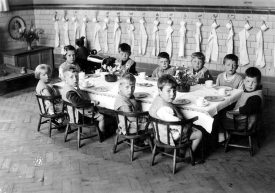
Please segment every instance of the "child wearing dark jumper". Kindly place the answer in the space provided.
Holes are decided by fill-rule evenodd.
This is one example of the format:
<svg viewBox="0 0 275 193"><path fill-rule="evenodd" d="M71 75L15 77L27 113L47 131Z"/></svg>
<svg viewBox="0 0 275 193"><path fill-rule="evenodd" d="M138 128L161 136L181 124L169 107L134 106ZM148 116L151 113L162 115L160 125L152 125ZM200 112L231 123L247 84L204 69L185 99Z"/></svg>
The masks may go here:
<svg viewBox="0 0 275 193"><path fill-rule="evenodd" d="M259 69L255 67L249 67L245 72L244 87L244 91L241 96L238 100L233 110L227 112L227 117L231 119L233 118L233 114L238 115L237 119L238 118L242 118L243 115L248 116L248 129L251 129L256 122L257 120L257 114L260 113L263 107L263 94L260 83L261 83L261 73Z"/></svg>
<svg viewBox="0 0 275 193"><path fill-rule="evenodd" d="M64 83L65 83L62 89L61 90L61 95L63 100L68 102L72 104L77 107L81 107L81 108L86 106L88 107L83 109L85 109L85 116L92 118L93 118L100 123L98 125L100 130L103 134L105 125L104 124L104 116L98 112L97 108L96 107L99 103L98 101L92 100L91 100L86 92L79 89L79 79L78 74L79 72L75 65L70 64L65 67L63 71L64 77ZM78 109L78 113L82 113L82 109ZM93 103L95 107L91 107L91 103Z"/></svg>
<svg viewBox="0 0 275 193"><path fill-rule="evenodd" d="M132 73L133 75L137 75L136 66L136 62L130 58L131 52L131 48L128 44L124 43L123 43L119 45L119 57L116 61L115 63L117 64L116 69L116 70L121 76L126 73Z"/></svg>

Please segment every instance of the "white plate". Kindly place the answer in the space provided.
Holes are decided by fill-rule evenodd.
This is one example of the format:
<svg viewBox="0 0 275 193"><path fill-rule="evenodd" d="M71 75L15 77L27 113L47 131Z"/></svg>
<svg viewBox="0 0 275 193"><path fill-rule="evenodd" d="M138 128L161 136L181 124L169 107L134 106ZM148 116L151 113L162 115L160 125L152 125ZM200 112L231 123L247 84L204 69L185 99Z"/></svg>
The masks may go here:
<svg viewBox="0 0 275 193"><path fill-rule="evenodd" d="M154 85L150 83L137 83L137 86L144 87L152 87Z"/></svg>
<svg viewBox="0 0 275 193"><path fill-rule="evenodd" d="M187 99L177 99L173 101L173 104L179 105L183 105L191 103L191 101Z"/></svg>
<svg viewBox="0 0 275 193"><path fill-rule="evenodd" d="M91 89L97 92L108 92L109 90L109 88L108 87L100 86L98 87L92 87Z"/></svg>
<svg viewBox="0 0 275 193"><path fill-rule="evenodd" d="M228 91L232 91L234 89L232 87L226 86L216 86L215 89L217 89L217 90L221 88L225 88L227 92Z"/></svg>
<svg viewBox="0 0 275 193"><path fill-rule="evenodd" d="M151 94L144 92L136 92L138 93L134 93L135 98L140 98L138 99L147 97Z"/></svg>
<svg viewBox="0 0 275 193"><path fill-rule="evenodd" d="M232 94L228 92L224 95L220 95L219 93L219 96L226 97L231 95Z"/></svg>
<svg viewBox="0 0 275 193"><path fill-rule="evenodd" d="M204 97L207 101L212 102L218 102L226 100L223 98L225 97L220 96L206 96Z"/></svg>

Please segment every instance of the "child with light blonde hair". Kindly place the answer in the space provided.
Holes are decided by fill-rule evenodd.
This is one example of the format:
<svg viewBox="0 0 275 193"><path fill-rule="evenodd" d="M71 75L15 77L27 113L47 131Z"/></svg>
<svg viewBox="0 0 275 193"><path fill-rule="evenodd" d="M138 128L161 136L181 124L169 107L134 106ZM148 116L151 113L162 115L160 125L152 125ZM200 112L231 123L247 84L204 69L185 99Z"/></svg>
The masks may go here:
<svg viewBox="0 0 275 193"><path fill-rule="evenodd" d="M50 66L46 64L39 64L36 68L34 74L35 72L35 78L39 79L38 83L36 87L36 94L43 96L55 96L59 95L58 91L54 89L52 85L50 83L52 71ZM52 114L54 114L54 110L53 105L51 102L46 100L45 102L47 113ZM55 105L57 111L61 111L61 103L60 105L59 103Z"/></svg>
<svg viewBox="0 0 275 193"><path fill-rule="evenodd" d="M115 100L115 104L114 109L115 110L126 112L139 112L143 109L141 109L141 104L137 102L133 94L135 90L135 87L136 79L133 74L127 73L121 77L119 84L119 91L118 95ZM129 127L130 129L130 133L134 133L137 131L135 121L137 120L134 118L128 118L128 119L130 123ZM123 117L119 116L119 130L122 134L126 134L125 125Z"/></svg>

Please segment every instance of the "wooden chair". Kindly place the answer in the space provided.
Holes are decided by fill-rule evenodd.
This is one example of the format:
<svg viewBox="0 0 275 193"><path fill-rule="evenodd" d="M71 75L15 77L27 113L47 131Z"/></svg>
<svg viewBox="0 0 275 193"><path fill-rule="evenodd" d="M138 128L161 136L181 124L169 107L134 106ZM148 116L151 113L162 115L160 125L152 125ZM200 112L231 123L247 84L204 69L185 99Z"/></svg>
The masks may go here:
<svg viewBox="0 0 275 193"><path fill-rule="evenodd" d="M179 149L188 149L190 154L191 160L191 164L195 166L195 163L191 146L193 142L189 139L192 131L191 130L191 123L192 123L198 119L198 117L197 116L187 120L174 122L169 122L154 118L150 116L150 122L153 123L154 139L154 145L152 159L151 165L153 166L154 165L155 157L158 153L161 153L168 156L173 157L173 173L174 175L176 171L177 155L179 153ZM172 138L172 131L171 126L179 126L181 129L181 134L176 144ZM188 127L187 135L183 134L184 125L185 126L187 125L190 124L190 127ZM173 155L166 152L165 153L165 149L171 150L172 148L173 152ZM160 132L166 136L167 136L167 138L163 140L160 134ZM160 131L160 129L164 130Z"/></svg>
<svg viewBox="0 0 275 193"><path fill-rule="evenodd" d="M255 115L245 116L247 115L236 114L229 112L228 111L229 115L233 116L233 128L225 128L228 134L228 137L225 144L225 152L227 152L230 146L231 147L235 147L248 149L250 151L250 155L253 156L254 154L254 138L256 138L258 147L260 147L259 132L258 134L259 130L260 121L259 117L261 113ZM235 143L232 143L232 136L235 136L233 135L248 137L248 145L243 145Z"/></svg>
<svg viewBox="0 0 275 193"><path fill-rule="evenodd" d="M113 148L113 153L116 153L117 146L120 144L125 143L129 145L130 145L130 159L132 163L134 156L134 152L136 152L151 148L152 151L151 133L148 129L149 124L148 119L148 112L129 112L115 111L117 123L118 125L117 133L115 137L115 140ZM139 140L139 142L146 139L148 140L149 145L150 146L146 145L143 147L141 147L135 144L135 141ZM130 128L130 123L129 118L133 118L136 120L133 124L135 125L136 131L131 133ZM126 125L125 130L126 133L124 134L120 132L119 124L121 124L119 120L123 120L124 125ZM144 118L146 122L145 126L144 124ZM140 119L143 119L143 126L142 124L142 120ZM121 138L123 140L118 140ZM121 117L121 119L118 118Z"/></svg>
<svg viewBox="0 0 275 193"><path fill-rule="evenodd" d="M98 125L97 121L95 121L93 117L88 119L85 115L85 109L89 108L89 106L81 107L82 106L77 106L77 107L70 103L66 101L63 101L69 116L69 121L67 124L66 130L65 132L64 141L67 142L67 138L69 134L71 134L75 132L77 132L77 145L78 149L82 146L81 143L83 140L97 136L99 137L99 141L102 142L102 139L100 131ZM82 128L90 128L90 135L86 135L82 132ZM92 134L92 127L96 128L96 134ZM91 104L91 108L95 107L93 106L95 105Z"/></svg>
<svg viewBox="0 0 275 193"><path fill-rule="evenodd" d="M64 108L62 105L62 111L60 112L57 111L56 106L57 103L60 103L61 99L61 96L44 96L36 94L36 96L40 112L39 122L38 124L37 131L40 131L40 128L42 124L49 123L49 137L51 137L51 133L53 129L60 129L65 126L62 121L62 123L57 122L60 120L64 120L67 116L66 112L65 114L64 112ZM52 104L53 110L53 114L48 113L48 109L46 103L48 103ZM44 119L46 120L41 120Z"/></svg>

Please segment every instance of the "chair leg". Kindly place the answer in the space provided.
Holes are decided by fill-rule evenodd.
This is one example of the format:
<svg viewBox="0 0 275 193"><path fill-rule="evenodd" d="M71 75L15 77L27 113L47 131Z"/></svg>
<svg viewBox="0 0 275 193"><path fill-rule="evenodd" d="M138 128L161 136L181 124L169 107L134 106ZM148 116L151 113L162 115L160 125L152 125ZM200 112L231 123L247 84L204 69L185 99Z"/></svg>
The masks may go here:
<svg viewBox="0 0 275 193"><path fill-rule="evenodd" d="M252 136L248 136L249 138L249 145L250 149L249 147L250 152L250 156L253 156L254 154L253 142L252 139L253 141Z"/></svg>
<svg viewBox="0 0 275 193"><path fill-rule="evenodd" d="M225 144L224 151L227 152L228 152L228 146L231 139L231 135L229 132L228 137Z"/></svg>
<svg viewBox="0 0 275 193"><path fill-rule="evenodd" d="M149 145L152 153L153 150L153 145L152 141L150 137L147 138L148 140Z"/></svg>
<svg viewBox="0 0 275 193"><path fill-rule="evenodd" d="M191 165L194 166L195 164L194 154L192 149L190 146L189 150L189 154L191 159Z"/></svg>
<svg viewBox="0 0 275 193"><path fill-rule="evenodd" d="M77 134L77 144L78 150L80 148L81 144L81 127L78 127Z"/></svg>
<svg viewBox="0 0 275 193"><path fill-rule="evenodd" d="M134 151L134 139L131 139L130 142L131 142L130 153L130 157L131 163L133 161Z"/></svg>
<svg viewBox="0 0 275 193"><path fill-rule="evenodd" d="M259 132L256 130L255 136L256 134L257 145L259 149L261 147L260 140Z"/></svg>
<svg viewBox="0 0 275 193"><path fill-rule="evenodd" d="M100 143L104 142L103 141L103 134L100 130L98 126L97 128L96 128L99 140Z"/></svg>
<svg viewBox="0 0 275 193"><path fill-rule="evenodd" d="M52 119L49 119L49 137L51 137L52 125Z"/></svg>
<svg viewBox="0 0 275 193"><path fill-rule="evenodd" d="M67 139L68 133L70 129L70 125L68 124L67 124L64 137L64 142L67 142Z"/></svg>
<svg viewBox="0 0 275 193"><path fill-rule="evenodd" d="M113 153L116 153L116 149L118 144L119 136L119 134L116 134L113 148Z"/></svg>
<svg viewBox="0 0 275 193"><path fill-rule="evenodd" d="M42 116L39 117L39 118L39 120L37 130L39 133L41 124Z"/></svg>
<svg viewBox="0 0 275 193"><path fill-rule="evenodd" d="M176 163L177 155L177 151L178 150L174 149L173 162L173 174L175 174L176 170Z"/></svg>
<svg viewBox="0 0 275 193"><path fill-rule="evenodd" d="M156 148L157 148L155 143L153 150L152 155L151 167L152 166L154 165L154 161L156 154Z"/></svg>

